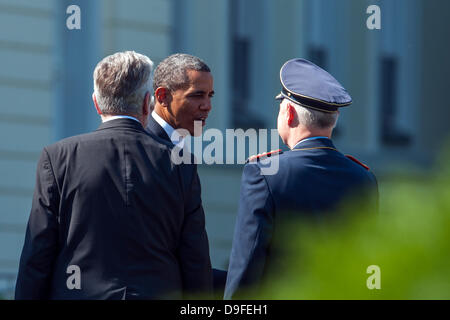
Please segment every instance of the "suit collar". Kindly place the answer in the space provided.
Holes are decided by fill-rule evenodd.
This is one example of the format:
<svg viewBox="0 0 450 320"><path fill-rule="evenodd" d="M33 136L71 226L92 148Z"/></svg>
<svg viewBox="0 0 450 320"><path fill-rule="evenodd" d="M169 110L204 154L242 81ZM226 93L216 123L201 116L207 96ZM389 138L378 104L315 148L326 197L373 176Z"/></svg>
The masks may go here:
<svg viewBox="0 0 450 320"><path fill-rule="evenodd" d="M97 130L101 130L113 128L124 128L135 129L141 131L145 131L141 123L136 121L132 119L124 118L119 118L117 119L116 119L105 122L102 123Z"/></svg>
<svg viewBox="0 0 450 320"><path fill-rule="evenodd" d="M150 132L159 137L160 138L172 143L172 142L169 136L168 135L158 122L150 115L148 118L148 124L146 129Z"/></svg>
<svg viewBox="0 0 450 320"><path fill-rule="evenodd" d="M298 144L291 150L298 150L316 148L329 148L336 149L331 139L325 138L318 138L320 139L306 140Z"/></svg>

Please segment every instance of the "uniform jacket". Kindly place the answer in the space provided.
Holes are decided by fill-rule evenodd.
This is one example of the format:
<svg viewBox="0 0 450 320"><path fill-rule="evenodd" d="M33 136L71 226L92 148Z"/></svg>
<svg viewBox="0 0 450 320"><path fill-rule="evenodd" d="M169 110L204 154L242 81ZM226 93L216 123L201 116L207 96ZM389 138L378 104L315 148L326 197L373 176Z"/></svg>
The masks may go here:
<svg viewBox="0 0 450 320"><path fill-rule="evenodd" d="M346 157L336 149L330 139L323 138L301 142L297 148L275 156L279 165L278 172L273 175L261 175L262 162L251 162L245 165L242 176L239 207L230 259L225 292L225 298L230 300L237 291L246 286L258 284L267 270L272 239L277 225L289 214L295 217L306 216L321 219L325 213L334 211L342 200L356 191L368 190L372 208L376 210L378 195L377 183L374 175L362 166Z"/></svg>
<svg viewBox="0 0 450 320"><path fill-rule="evenodd" d="M44 148L38 164L36 186L21 259L15 293L17 299L145 299L180 298L187 292L211 290L212 283L208 241L205 230L204 214L200 198L200 186L195 166L173 165L170 159L170 143L146 132L140 123L131 119L117 119L103 123L95 132L68 138ZM80 268L80 288L74 288L74 268Z"/></svg>

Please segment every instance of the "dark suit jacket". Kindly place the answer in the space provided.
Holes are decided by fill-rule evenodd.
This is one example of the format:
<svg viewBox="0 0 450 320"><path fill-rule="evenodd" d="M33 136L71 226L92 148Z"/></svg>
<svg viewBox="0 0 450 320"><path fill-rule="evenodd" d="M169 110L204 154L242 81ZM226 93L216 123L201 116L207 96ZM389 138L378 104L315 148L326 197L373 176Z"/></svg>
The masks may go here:
<svg viewBox="0 0 450 320"><path fill-rule="evenodd" d="M258 284L266 274L270 260L271 247L276 226L287 222L283 219L305 216L314 219L322 219L326 213L333 212L342 201L351 195L359 197L364 196L368 206L375 211L377 210L378 192L377 183L374 175L369 171L337 151L330 139L316 139L302 142L297 149L283 153L277 156L279 168L277 173L273 175L261 175L261 169L264 165L259 162L251 162L245 165L242 177L239 208L237 217L225 291L225 298L230 299L237 292L244 287ZM364 194L358 191L367 190Z"/></svg>
<svg viewBox="0 0 450 320"><path fill-rule="evenodd" d="M213 269L213 281L214 297L218 299L222 299L225 287L226 279L227 275L226 271L218 269ZM166 141L173 147L175 147L165 131L157 121L150 115L147 127L146 129L151 133ZM192 166L196 166L194 156L190 155L191 162ZM180 155L181 155L184 150L180 150ZM200 181L198 177L196 178ZM194 170L197 171L197 169Z"/></svg>
<svg viewBox="0 0 450 320"><path fill-rule="evenodd" d="M173 165L170 159L170 144L146 132L139 122L129 119L117 119L104 123L94 132L65 139L44 149L38 164L36 186L16 286L16 299L142 299L181 298L185 292L211 291L212 281L208 241L205 229L205 220L200 198L200 186L195 166ZM79 267L81 276L81 289L69 289L67 283L73 280L69 267L73 265Z"/></svg>

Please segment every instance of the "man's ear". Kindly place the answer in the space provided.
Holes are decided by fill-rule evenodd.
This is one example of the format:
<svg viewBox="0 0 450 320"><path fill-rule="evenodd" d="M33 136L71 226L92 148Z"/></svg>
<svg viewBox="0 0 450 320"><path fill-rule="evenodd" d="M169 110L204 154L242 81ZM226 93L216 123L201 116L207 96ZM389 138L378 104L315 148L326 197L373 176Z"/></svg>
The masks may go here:
<svg viewBox="0 0 450 320"><path fill-rule="evenodd" d="M154 95L156 100L155 103L159 103L161 105L166 107L169 105L168 102L168 98L169 92L167 88L163 87L159 87L155 90L155 94Z"/></svg>
<svg viewBox="0 0 450 320"><path fill-rule="evenodd" d="M289 102L287 105L287 122L290 127L294 119L295 115L295 109Z"/></svg>
<svg viewBox="0 0 450 320"><path fill-rule="evenodd" d="M144 100L142 106L142 115L145 117L147 117L150 112L150 92L147 92L145 95Z"/></svg>
<svg viewBox="0 0 450 320"><path fill-rule="evenodd" d="M93 98L94 105L98 114L101 115L102 115L102 112L98 105L98 103L96 98L95 91L92 95L92 100Z"/></svg>

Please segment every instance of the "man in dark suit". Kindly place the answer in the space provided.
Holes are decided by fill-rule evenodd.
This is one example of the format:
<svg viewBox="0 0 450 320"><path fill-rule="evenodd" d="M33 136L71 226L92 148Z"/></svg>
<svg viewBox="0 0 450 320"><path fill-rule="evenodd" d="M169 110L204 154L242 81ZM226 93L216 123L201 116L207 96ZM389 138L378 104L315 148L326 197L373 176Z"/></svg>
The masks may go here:
<svg viewBox="0 0 450 320"><path fill-rule="evenodd" d="M338 117L338 108L351 104L351 98L344 88L329 73L310 62L302 59L294 59L285 63L280 72L282 91L276 98L281 100L278 117L278 132L283 141L291 150L286 152L277 151L251 157L243 170L239 207L225 291L225 298L230 299L238 295L244 288L260 284L269 269L273 252L274 236L279 225L287 222L288 217L307 217L321 221L326 214L337 210L342 201L354 196L359 201L366 201L366 205L375 211L377 207L378 191L376 179L367 167L351 156L345 156L336 149L331 140L331 135ZM278 171L274 174L265 174L264 170L269 162L277 162Z"/></svg>
<svg viewBox="0 0 450 320"><path fill-rule="evenodd" d="M187 164L191 164L195 172L196 180L200 186L200 181L197 174L197 167L194 156L184 147L184 139L187 135L196 136L200 135L209 113L212 107L211 100L214 94L213 85L213 78L210 69L204 61L192 55L177 53L166 58L156 67L153 84L154 92L154 109L149 118L147 130L174 146L178 146L180 153L186 152ZM216 291L223 291L225 285L226 275L225 271L213 269L214 281L214 287Z"/></svg>
<svg viewBox="0 0 450 320"><path fill-rule="evenodd" d="M175 165L170 161L171 145L164 140L145 131L148 119L153 63L145 56L129 51L108 56L99 63L94 72L94 104L104 123L94 132L65 139L45 148L38 163L36 187L20 264L15 294L17 299L144 299L181 298L188 293L210 293L212 289L212 277L204 214L200 199L200 186L195 168L183 164Z"/></svg>

